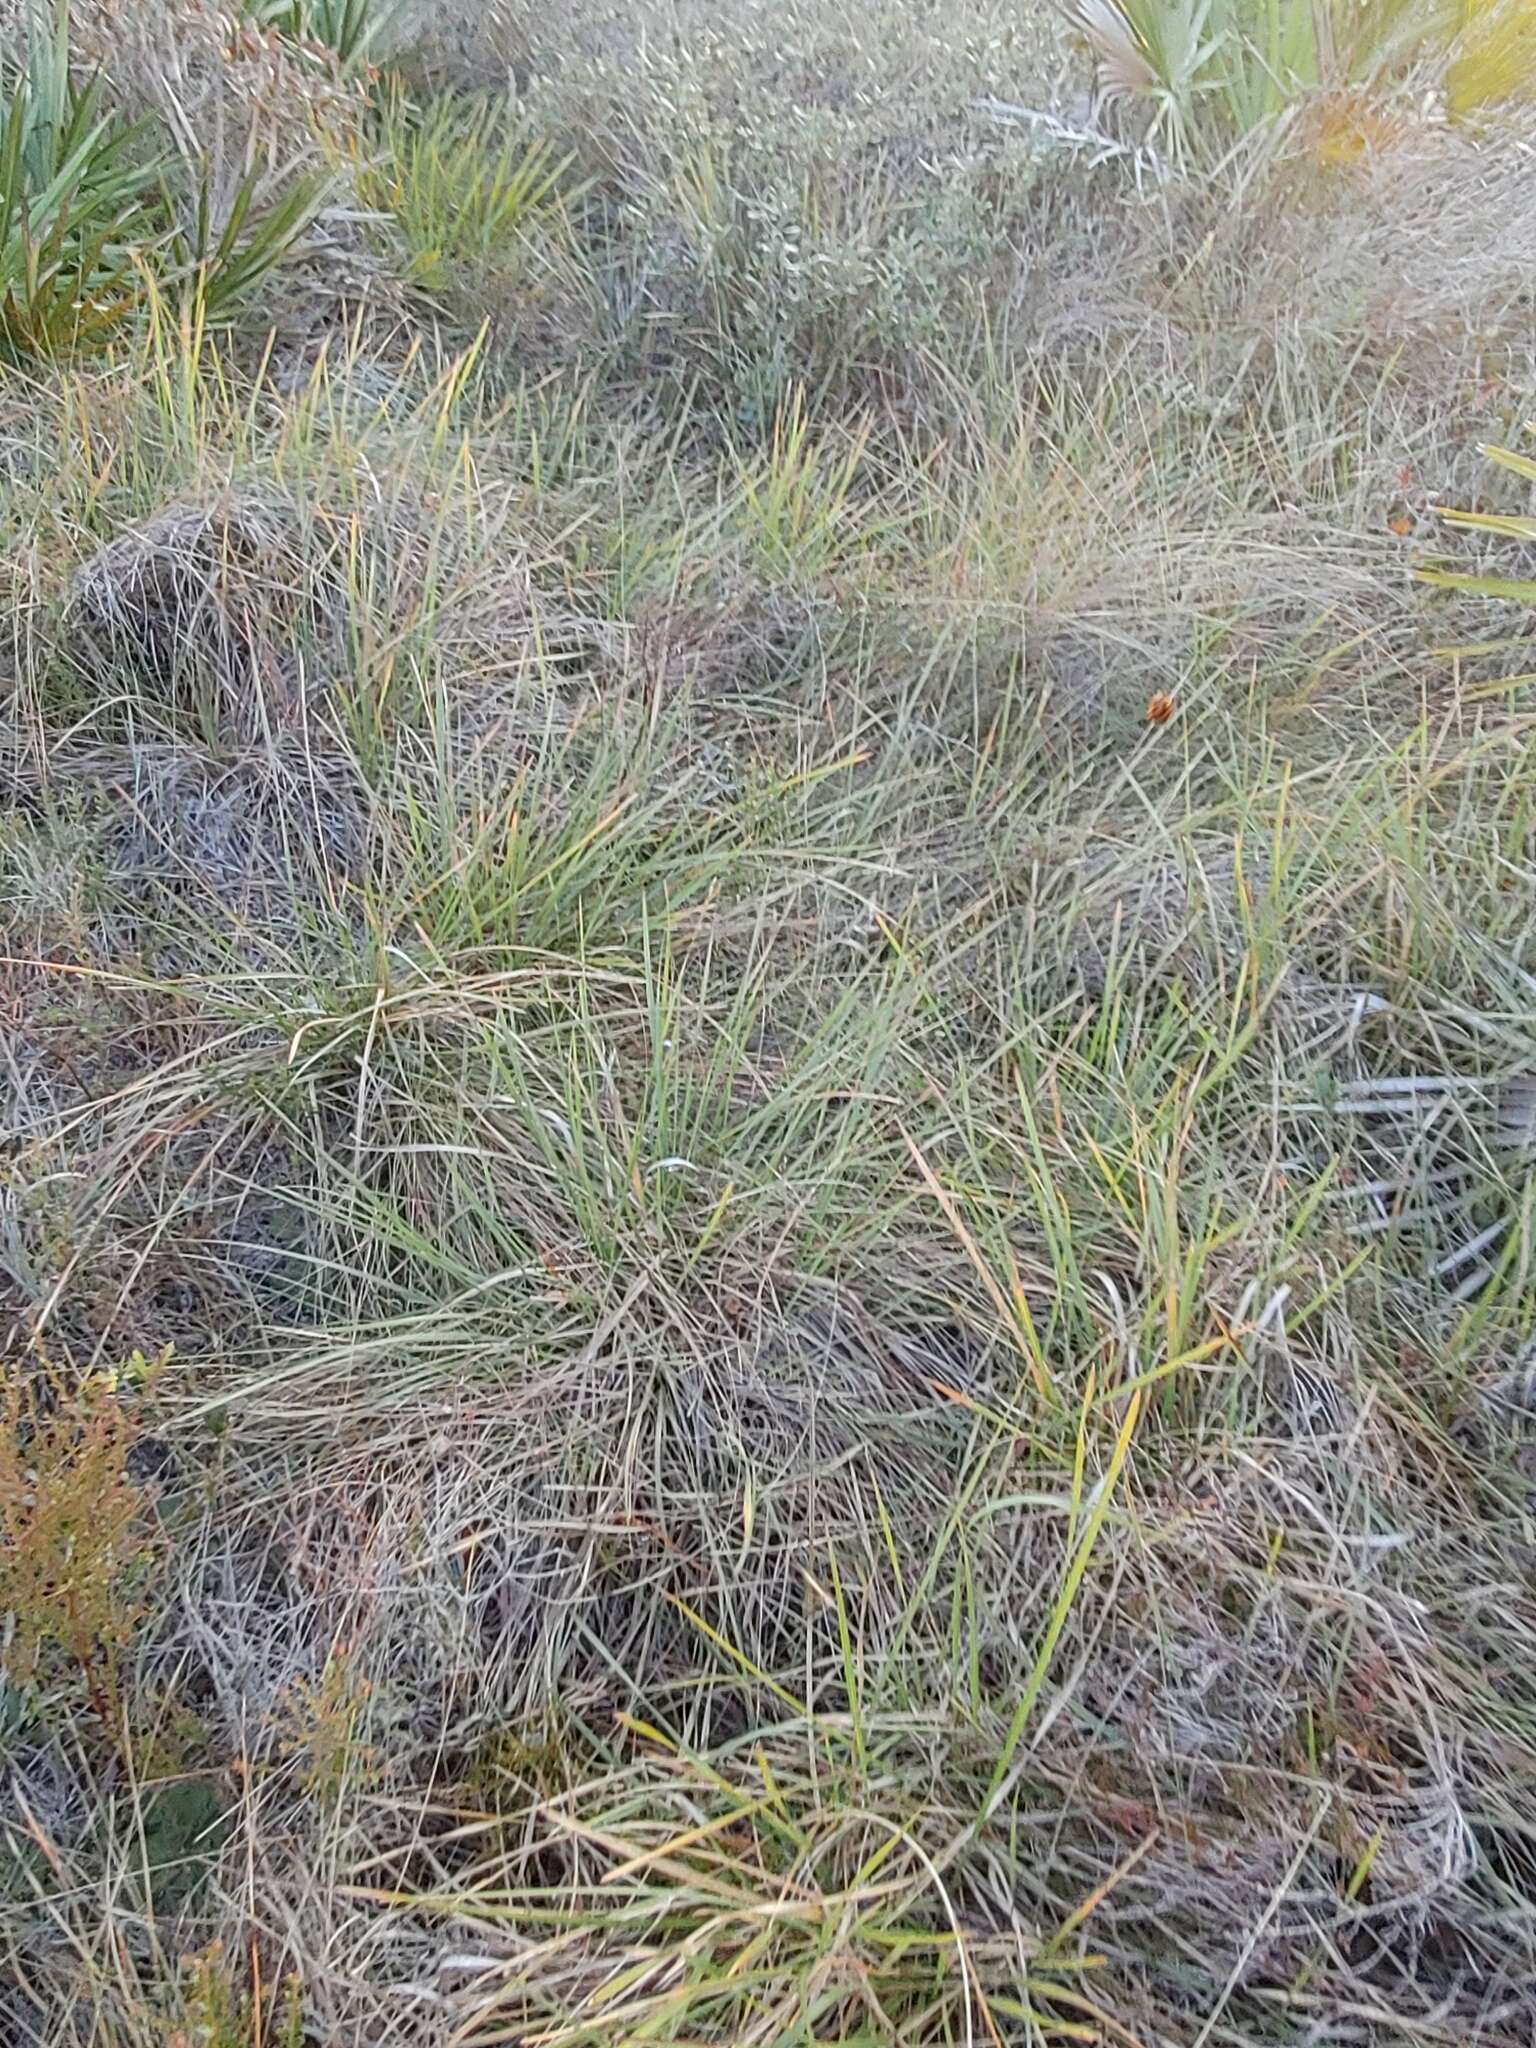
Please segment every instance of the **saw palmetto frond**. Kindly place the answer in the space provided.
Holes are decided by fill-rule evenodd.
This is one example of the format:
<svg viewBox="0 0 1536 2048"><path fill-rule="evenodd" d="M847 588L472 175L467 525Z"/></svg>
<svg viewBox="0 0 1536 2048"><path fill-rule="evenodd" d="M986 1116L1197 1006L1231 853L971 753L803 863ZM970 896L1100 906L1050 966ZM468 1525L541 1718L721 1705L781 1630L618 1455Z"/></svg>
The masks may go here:
<svg viewBox="0 0 1536 2048"><path fill-rule="evenodd" d="M1125 95L1155 91L1162 82L1154 58L1138 28L1116 0L1074 0L1068 11L1072 22L1087 41L1095 57L1101 89L1107 93Z"/></svg>

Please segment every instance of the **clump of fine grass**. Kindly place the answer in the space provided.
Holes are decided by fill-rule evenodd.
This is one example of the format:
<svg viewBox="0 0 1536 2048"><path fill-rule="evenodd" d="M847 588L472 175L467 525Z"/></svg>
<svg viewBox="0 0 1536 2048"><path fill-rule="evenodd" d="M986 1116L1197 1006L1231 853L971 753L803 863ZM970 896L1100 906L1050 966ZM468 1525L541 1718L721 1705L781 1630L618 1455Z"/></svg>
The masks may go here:
<svg viewBox="0 0 1536 2048"><path fill-rule="evenodd" d="M570 159L493 99L468 107L449 100L424 112L397 98L390 104L359 187L363 202L388 217L403 246L406 279L433 293L473 304L502 299L537 277L558 253L568 196Z"/></svg>

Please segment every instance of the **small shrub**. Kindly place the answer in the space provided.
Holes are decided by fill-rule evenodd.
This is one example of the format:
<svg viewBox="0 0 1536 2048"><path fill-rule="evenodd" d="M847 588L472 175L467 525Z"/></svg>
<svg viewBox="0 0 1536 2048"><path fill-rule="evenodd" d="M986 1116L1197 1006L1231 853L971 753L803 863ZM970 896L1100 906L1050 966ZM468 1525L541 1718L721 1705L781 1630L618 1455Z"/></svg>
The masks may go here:
<svg viewBox="0 0 1536 2048"><path fill-rule="evenodd" d="M163 2035L165 2048L300 2048L305 2037L301 1985L296 1977L286 1978L274 2008L264 2013L260 2000L240 1985L240 1966L231 1962L222 1943L217 1941L182 1959L183 1980L178 2001L180 2010Z"/></svg>
<svg viewBox="0 0 1536 2048"><path fill-rule="evenodd" d="M114 1740L118 1731L117 1666L142 1617L144 1584L158 1546L147 1515L148 1497L129 1469L140 1426L112 1383L95 1376L73 1386L51 1372L34 1373L18 1363L9 1369L0 1396L0 1613L6 1617L3 1669L13 1683L26 1688L72 1671L82 1678L92 1710ZM140 1378L150 1369L136 1353L130 1372Z"/></svg>
<svg viewBox="0 0 1536 2048"><path fill-rule="evenodd" d="M1065 157L1049 133L989 117L975 103L984 75L946 81L944 96L862 66L845 81L770 77L760 90L723 67L657 57L640 76L632 101L615 107L606 168L583 135L608 104L550 88L538 106L553 131L565 136L592 180L584 221L615 340L654 377L658 369L739 427L765 437L796 384L816 399L904 399L927 384L931 361L972 362L1005 324Z"/></svg>
<svg viewBox="0 0 1536 2048"><path fill-rule="evenodd" d="M372 1687L371 1682L354 1671L347 1644L338 1642L332 1647L318 1679L297 1681L279 1704L282 1752L294 1763L299 1784L314 1797L335 1801L351 1778L372 1773L379 1762L375 1752L360 1740Z"/></svg>

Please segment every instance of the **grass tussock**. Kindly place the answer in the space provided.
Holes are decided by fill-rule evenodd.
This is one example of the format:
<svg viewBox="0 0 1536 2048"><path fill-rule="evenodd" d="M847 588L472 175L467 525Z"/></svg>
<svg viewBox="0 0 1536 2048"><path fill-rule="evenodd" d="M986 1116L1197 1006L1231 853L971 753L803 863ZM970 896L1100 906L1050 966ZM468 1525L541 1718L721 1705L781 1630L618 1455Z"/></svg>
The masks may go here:
<svg viewBox="0 0 1536 2048"><path fill-rule="evenodd" d="M1532 1680L1532 737L1529 134L1519 103L1460 108L1445 73L1377 68L1345 148L1322 73L1233 136L1199 92L1176 157L1149 101L1084 112L1085 56L1027 10L568 11L95 5L61 16L76 91L157 152L157 195L110 247L133 292L17 354L0 391L3 1187L0 1215L0 2039L50 2048L859 2043L1522 2043L1536 2018L1536 1701ZM309 210L219 297L198 231L233 263L296 179ZM115 21L123 63L86 84Z"/></svg>

